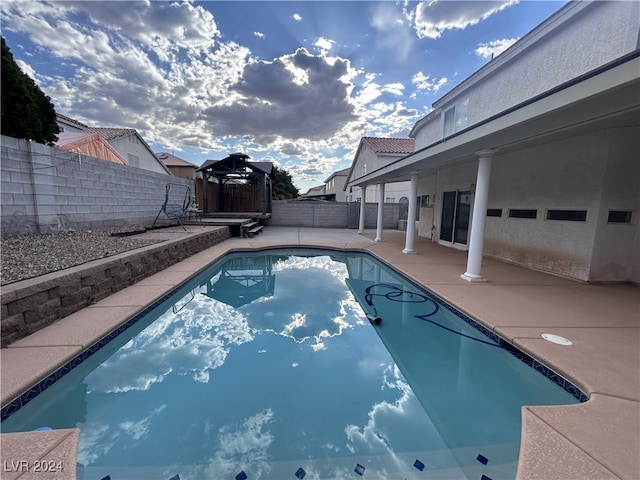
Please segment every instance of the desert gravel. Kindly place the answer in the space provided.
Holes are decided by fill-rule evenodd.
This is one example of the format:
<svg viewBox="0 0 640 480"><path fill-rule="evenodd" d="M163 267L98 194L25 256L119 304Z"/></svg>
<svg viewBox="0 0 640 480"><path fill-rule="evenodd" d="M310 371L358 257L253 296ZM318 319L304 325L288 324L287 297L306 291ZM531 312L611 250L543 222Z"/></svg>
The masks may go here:
<svg viewBox="0 0 640 480"><path fill-rule="evenodd" d="M118 254L162 241L161 239L146 238L138 238L134 235L128 236L113 236L112 234L137 231L131 226L125 228L121 227L56 233L52 234L36 234L20 235L3 238L1 242L1 253L0 284L4 285L18 281L82 264L94 260Z"/></svg>

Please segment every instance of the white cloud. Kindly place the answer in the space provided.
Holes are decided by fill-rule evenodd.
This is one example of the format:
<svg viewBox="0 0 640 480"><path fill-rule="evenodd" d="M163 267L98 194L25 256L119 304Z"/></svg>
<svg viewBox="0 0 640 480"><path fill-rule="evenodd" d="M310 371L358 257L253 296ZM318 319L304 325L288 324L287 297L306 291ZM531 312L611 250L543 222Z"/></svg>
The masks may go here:
<svg viewBox="0 0 640 480"><path fill-rule="evenodd" d="M302 16L300 14L296 13L295 12L292 16L293 19L297 21L301 21L302 20Z"/></svg>
<svg viewBox="0 0 640 480"><path fill-rule="evenodd" d="M491 59L498 55L515 43L519 38L509 38L507 39L502 39L496 40L486 43L479 44L475 51L475 53L484 59Z"/></svg>
<svg viewBox="0 0 640 480"><path fill-rule="evenodd" d="M419 38L428 38L435 39L440 37L446 30L459 29L464 29L469 26L474 25L494 14L518 2L520 0L504 0L482 1L465 0L459 1L445 1L431 0L421 2L409 15L413 23L414 28Z"/></svg>
<svg viewBox="0 0 640 480"><path fill-rule="evenodd" d="M256 31L252 34L255 36L260 38L264 38L265 37L264 33Z"/></svg>
<svg viewBox="0 0 640 480"><path fill-rule="evenodd" d="M430 75L426 75L421 72L417 72L412 78L412 82L418 90L424 90L428 92L436 93L449 82L446 77L442 77L438 79L432 79Z"/></svg>
<svg viewBox="0 0 640 480"><path fill-rule="evenodd" d="M319 37L314 44L314 46L318 48L321 52L321 53L326 54L332 47L335 42L332 40L327 39L323 37Z"/></svg>

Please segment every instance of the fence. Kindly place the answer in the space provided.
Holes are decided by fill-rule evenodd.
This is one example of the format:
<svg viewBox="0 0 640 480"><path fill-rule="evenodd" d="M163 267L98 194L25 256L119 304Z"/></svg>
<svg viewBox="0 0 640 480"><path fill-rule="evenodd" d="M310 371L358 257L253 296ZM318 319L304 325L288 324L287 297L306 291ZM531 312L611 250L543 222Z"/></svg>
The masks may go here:
<svg viewBox="0 0 640 480"><path fill-rule="evenodd" d="M25 233L50 233L71 229L85 229L132 224L150 225L164 201L166 183L172 183L169 203L182 204L188 187L193 195L195 186L193 181L102 160L23 140L2 136L0 150L2 235Z"/></svg>
<svg viewBox="0 0 640 480"><path fill-rule="evenodd" d="M333 202L291 201L282 201L273 201L272 217L267 224L275 226L287 226L333 228L358 228L357 217L355 222L350 217L349 210L359 213L360 203ZM397 229L401 218L406 219L406 206L402 204L385 204L383 210L383 228L390 229ZM367 203L365 207L365 228L370 229L376 228L378 206L374 203Z"/></svg>

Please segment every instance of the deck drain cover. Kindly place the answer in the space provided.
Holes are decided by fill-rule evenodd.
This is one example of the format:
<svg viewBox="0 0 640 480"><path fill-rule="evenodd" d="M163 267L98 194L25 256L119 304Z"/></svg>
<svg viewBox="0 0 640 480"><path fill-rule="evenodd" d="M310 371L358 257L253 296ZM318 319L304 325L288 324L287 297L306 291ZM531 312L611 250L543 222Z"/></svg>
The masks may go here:
<svg viewBox="0 0 640 480"><path fill-rule="evenodd" d="M542 333L542 338L550 342L560 345L572 345L572 341L566 338L559 335L548 333Z"/></svg>

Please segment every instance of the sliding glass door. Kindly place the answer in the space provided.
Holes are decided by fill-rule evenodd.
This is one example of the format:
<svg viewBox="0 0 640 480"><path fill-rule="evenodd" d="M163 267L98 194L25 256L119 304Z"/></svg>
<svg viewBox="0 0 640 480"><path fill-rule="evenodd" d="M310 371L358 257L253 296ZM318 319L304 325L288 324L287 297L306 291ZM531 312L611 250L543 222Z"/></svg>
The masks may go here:
<svg viewBox="0 0 640 480"><path fill-rule="evenodd" d="M440 239L447 242L462 244L467 245L469 223L471 208L472 195L470 191L450 191L443 193L442 218L441 218Z"/></svg>

